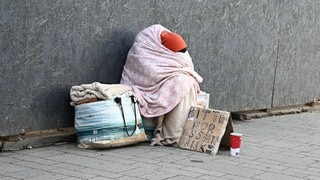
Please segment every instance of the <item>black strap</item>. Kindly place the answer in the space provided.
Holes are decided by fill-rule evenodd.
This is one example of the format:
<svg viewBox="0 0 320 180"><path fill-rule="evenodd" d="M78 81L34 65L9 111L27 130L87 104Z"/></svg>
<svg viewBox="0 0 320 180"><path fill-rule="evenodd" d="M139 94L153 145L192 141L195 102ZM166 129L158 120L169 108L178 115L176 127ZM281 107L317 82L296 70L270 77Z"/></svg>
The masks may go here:
<svg viewBox="0 0 320 180"><path fill-rule="evenodd" d="M135 126L133 132L130 134L128 131L128 130L125 118L122 104L121 99L121 97L117 97L114 99L117 104L119 104L123 120L124 124L124 129L126 133L128 136L132 136L135 132L136 131L138 122L136 114L136 102L137 102L134 96L130 96L131 98L131 100L134 106L134 110L135 122Z"/></svg>

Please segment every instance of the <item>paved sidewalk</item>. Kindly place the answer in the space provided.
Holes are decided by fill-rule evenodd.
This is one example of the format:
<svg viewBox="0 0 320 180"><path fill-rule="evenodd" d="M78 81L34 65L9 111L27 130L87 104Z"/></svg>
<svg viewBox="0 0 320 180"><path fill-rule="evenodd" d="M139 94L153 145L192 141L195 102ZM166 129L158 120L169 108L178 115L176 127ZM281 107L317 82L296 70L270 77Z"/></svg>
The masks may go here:
<svg viewBox="0 0 320 180"><path fill-rule="evenodd" d="M75 144L68 144L38 148L9 152L0 153L0 176L2 180L11 179L62 179L66 180L77 179L88 179L92 180L105 179L119 179L123 180L148 179L156 180L161 179L180 180L197 179L270 179L274 180L279 179L283 180L306 179L319 179L320 175L320 112L316 112L310 113L306 113L278 116L251 120L247 121L234 121L234 130L244 134L242 147L239 157L233 157L229 156L229 150L220 150L216 156L203 153L189 151L171 147L150 147L147 143L143 143L132 146L106 150L86 150L78 148Z"/></svg>

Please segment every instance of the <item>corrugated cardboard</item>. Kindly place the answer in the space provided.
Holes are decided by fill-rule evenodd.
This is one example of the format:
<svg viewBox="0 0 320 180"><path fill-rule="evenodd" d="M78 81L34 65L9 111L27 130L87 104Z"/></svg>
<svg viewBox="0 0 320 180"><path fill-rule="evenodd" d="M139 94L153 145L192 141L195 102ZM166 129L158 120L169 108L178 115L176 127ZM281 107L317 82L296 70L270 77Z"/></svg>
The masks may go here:
<svg viewBox="0 0 320 180"><path fill-rule="evenodd" d="M217 110L213 109L196 107L191 107L189 114L183 129L183 132L179 141L179 146L183 149L187 149L195 151L203 152L215 155L218 151L220 144L225 147L229 147L230 137L230 133L233 132L232 122L230 116L230 112Z"/></svg>

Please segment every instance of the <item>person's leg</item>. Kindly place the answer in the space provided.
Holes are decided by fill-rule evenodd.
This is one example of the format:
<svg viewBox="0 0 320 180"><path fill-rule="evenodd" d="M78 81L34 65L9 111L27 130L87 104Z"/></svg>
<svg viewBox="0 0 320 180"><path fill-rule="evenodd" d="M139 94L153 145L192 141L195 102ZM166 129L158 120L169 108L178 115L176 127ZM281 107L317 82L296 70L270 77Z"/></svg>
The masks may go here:
<svg viewBox="0 0 320 180"><path fill-rule="evenodd" d="M196 93L194 88L191 88L190 92L189 93L173 110L166 114L157 118L157 125L155 129L154 136L154 137L151 141L151 145L169 145L178 146L177 142L178 142L181 135L182 131L184 125L190 109L190 107L196 105Z"/></svg>
<svg viewBox="0 0 320 180"><path fill-rule="evenodd" d="M163 125L164 115L160 116L155 118L156 124L156 126L154 130L154 136L151 140L151 144L152 146L157 145L164 145L161 143L164 139L163 130Z"/></svg>

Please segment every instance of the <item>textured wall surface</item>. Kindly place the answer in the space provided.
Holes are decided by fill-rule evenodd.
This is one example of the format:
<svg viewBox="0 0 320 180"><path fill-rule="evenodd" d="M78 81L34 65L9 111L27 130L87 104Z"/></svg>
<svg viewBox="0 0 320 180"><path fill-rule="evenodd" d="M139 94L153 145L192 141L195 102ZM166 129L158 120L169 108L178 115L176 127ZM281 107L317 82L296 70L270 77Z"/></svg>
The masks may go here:
<svg viewBox="0 0 320 180"><path fill-rule="evenodd" d="M279 48L278 53L274 90L273 105L274 107L288 105L304 103L319 99L320 95L320 35L319 37L320 29L320 10L319 12L320 5L320 1L297 1L292 5L292 1L283 1L285 2L280 4L279 11L278 48Z"/></svg>
<svg viewBox="0 0 320 180"><path fill-rule="evenodd" d="M210 107L223 110L234 111L274 107L305 103L320 98L319 57L320 5L318 1L295 0L291 1L267 0L227 0L223 1L215 0L138 1L116 0L103 1L95 0L86 1L72 0L32 0L28 1L16 0L0 0L0 106L0 136L16 134L22 129L29 130L38 130L73 126L73 109L69 104L69 92L70 86L97 81L104 83L119 83L122 70L127 54L137 33L147 26L158 23L181 34L187 42L197 72L205 78L200 87L211 95Z"/></svg>

